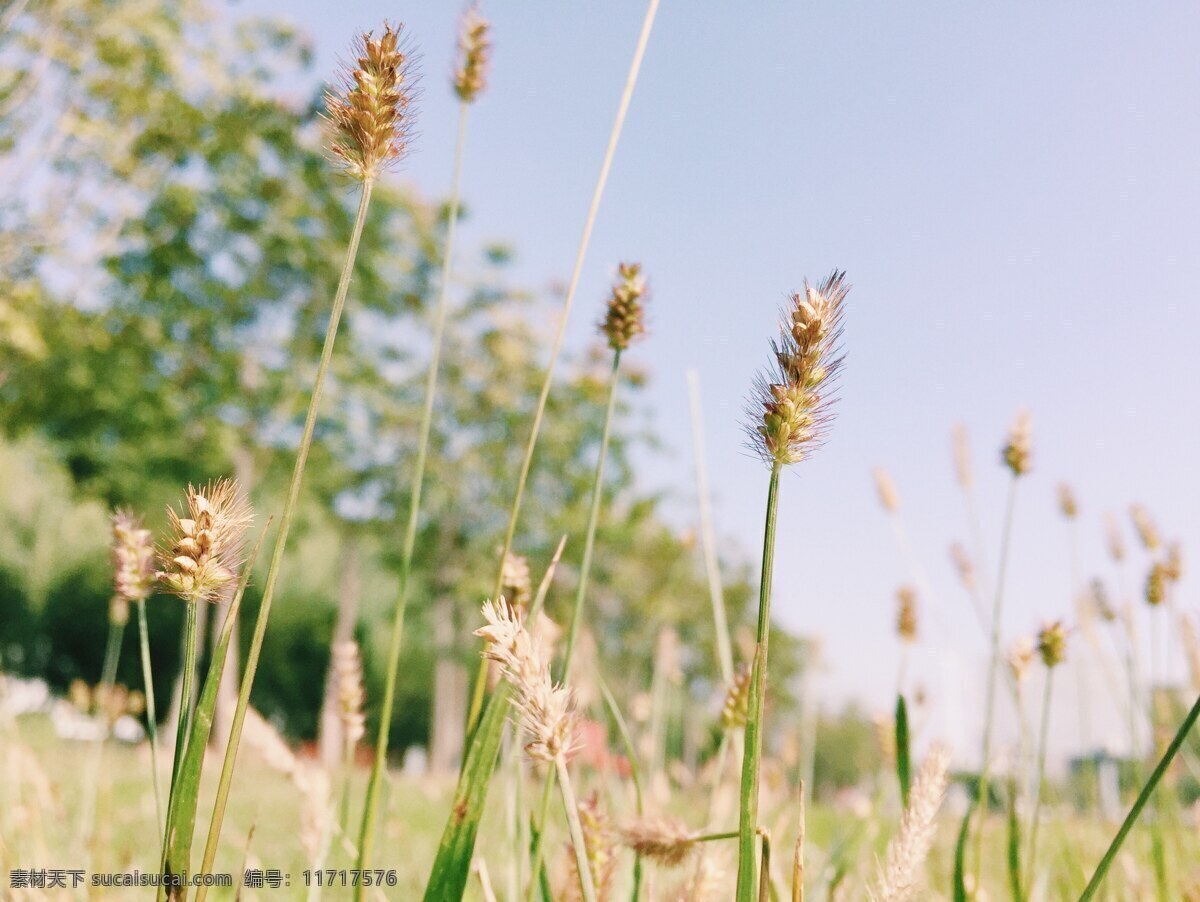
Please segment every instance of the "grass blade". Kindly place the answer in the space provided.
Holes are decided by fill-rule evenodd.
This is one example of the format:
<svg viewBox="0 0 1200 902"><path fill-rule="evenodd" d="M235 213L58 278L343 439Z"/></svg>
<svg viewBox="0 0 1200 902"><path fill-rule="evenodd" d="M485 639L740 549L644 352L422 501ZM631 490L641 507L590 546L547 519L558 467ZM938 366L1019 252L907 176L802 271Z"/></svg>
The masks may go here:
<svg viewBox="0 0 1200 902"><path fill-rule="evenodd" d="M897 774L903 807L908 808L911 780L911 755L906 700L901 692L897 697L895 716L895 737Z"/></svg>
<svg viewBox="0 0 1200 902"><path fill-rule="evenodd" d="M971 822L977 803L973 802L968 806L962 821L955 846L952 897L955 902L968 902L969 898L966 886L965 869L965 851Z"/></svg>
<svg viewBox="0 0 1200 902"><path fill-rule="evenodd" d="M490 783L498 758L511 692L508 682L501 681L489 700L470 747L460 777L453 804L424 894L424 902L450 902L461 899L468 881L476 838Z"/></svg>
<svg viewBox="0 0 1200 902"><path fill-rule="evenodd" d="M1017 810L1017 789L1015 780L1010 782L1009 793L1008 817L1007 864L1011 892L1014 902L1023 902L1024 896L1022 885L1022 874L1020 856L1021 836L1020 825ZM1030 881L1034 876L1031 872Z"/></svg>

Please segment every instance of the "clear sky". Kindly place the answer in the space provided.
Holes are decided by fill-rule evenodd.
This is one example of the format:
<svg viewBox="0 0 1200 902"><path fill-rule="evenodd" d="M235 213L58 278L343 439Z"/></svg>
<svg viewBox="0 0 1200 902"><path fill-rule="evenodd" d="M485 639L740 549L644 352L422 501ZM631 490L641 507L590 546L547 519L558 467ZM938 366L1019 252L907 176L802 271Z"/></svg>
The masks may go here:
<svg viewBox="0 0 1200 902"><path fill-rule="evenodd" d="M989 553L995 561L1006 480L997 454L1014 411L1026 404L1035 419L1035 468L1018 495L1005 626L1008 637L1071 609L1067 532L1054 504L1055 484L1068 478L1081 498L1081 572L1114 576L1103 552L1101 513L1144 501L1169 536L1200 546L1195 472L1200 450L1194 407L1200 274L1200 7L1190 4L746 3L663 0L586 267L571 330L573 345L583 347L618 259L642 260L653 284L652 336L630 355L654 374L647 401L668 450L643 462L643 483L674 490L679 522L695 518L685 371L699 369L720 539L748 559L758 554L767 478L761 464L743 450L742 408L786 293L838 266L853 282L839 415L826 448L784 480L775 610L790 627L822 637L827 665L819 691L828 699L856 696L878 710L890 706L898 658L893 632L895 586L909 577L871 484L871 467L888 466L901 489L908 531L937 598L923 598L922 645L912 669L938 703L931 727L961 745L973 727L985 643L948 562L946 545L967 530L950 463L950 426L961 419L973 435ZM644 9L642 2L565 3L496 0L483 4L496 29L491 86L472 111L464 190L472 214L463 236L468 249L499 238L516 247L518 276L535 286L566 278ZM400 176L434 197L447 191L456 105L447 85L459 9L455 4L244 0L238 9L288 17L312 35L321 71L330 70L356 31L403 19L423 57L424 92L416 153ZM1119 739L1118 706L1094 672L1094 741ZM1071 679L1062 679L1058 745L1077 727ZM1136 553L1128 582L1140 586L1146 562ZM1195 583L1185 575L1179 601L1191 610Z"/></svg>

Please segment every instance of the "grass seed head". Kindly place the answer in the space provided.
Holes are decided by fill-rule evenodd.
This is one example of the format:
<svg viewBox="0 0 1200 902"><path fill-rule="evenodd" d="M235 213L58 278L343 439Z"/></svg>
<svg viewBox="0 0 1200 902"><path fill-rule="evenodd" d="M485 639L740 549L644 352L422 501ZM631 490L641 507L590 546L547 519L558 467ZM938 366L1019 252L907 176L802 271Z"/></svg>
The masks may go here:
<svg viewBox="0 0 1200 902"><path fill-rule="evenodd" d="M888 844L884 862L868 895L871 902L903 902L913 898L917 890L917 882L932 843L936 827L935 818L946 790L949 753L941 746L934 746L926 757L912 787L909 804L903 813L899 830Z"/></svg>
<svg viewBox="0 0 1200 902"><path fill-rule="evenodd" d="M357 642L350 640L335 643L332 650L334 672L337 694L337 714L343 728L347 745L353 747L365 734L365 717L363 711L365 696L361 656Z"/></svg>
<svg viewBox="0 0 1200 902"><path fill-rule="evenodd" d="M1119 563L1124 559L1126 551L1125 544L1116 517L1108 511L1105 515L1105 522L1106 542L1109 554L1113 561Z"/></svg>
<svg viewBox="0 0 1200 902"><path fill-rule="evenodd" d="M114 587L116 595L126 603L144 601L152 593L154 582L154 548L151 534L131 512L119 509L112 515L112 551L114 571Z"/></svg>
<svg viewBox="0 0 1200 902"><path fill-rule="evenodd" d="M617 852L615 830L608 815L601 804L598 792L594 792L578 803L577 809L589 867L595 886L597 900L611 899L617 861ZM570 873L568 899L577 899L580 895L576 857L573 853L568 858Z"/></svg>
<svg viewBox="0 0 1200 902"><path fill-rule="evenodd" d="M1075 519L1078 515L1078 506L1076 497L1073 490L1069 484L1063 482L1058 485L1057 490L1060 511L1065 518L1070 519Z"/></svg>
<svg viewBox="0 0 1200 902"><path fill-rule="evenodd" d="M961 423L956 423L952 431L952 439L953 457L957 480L961 488L968 491L973 485L973 471L970 452L969 435L965 426Z"/></svg>
<svg viewBox="0 0 1200 902"><path fill-rule="evenodd" d="M1031 636L1019 636L1013 642L1009 649L1007 656L1007 662L1014 679L1018 685L1022 683L1027 675L1037 649L1037 644Z"/></svg>
<svg viewBox="0 0 1200 902"><path fill-rule="evenodd" d="M952 562L963 586L969 592L974 591L977 581L974 565L968 553L961 543L955 542L950 546L950 554Z"/></svg>
<svg viewBox="0 0 1200 902"><path fill-rule="evenodd" d="M622 842L638 854L664 867L677 867L685 863L691 856L696 847L696 841L699 835L678 820L658 817L638 819L621 830Z"/></svg>
<svg viewBox="0 0 1200 902"><path fill-rule="evenodd" d="M490 36L491 25L475 5L467 9L461 20L458 48L459 56L453 79L455 92L463 102L472 103L485 88L492 46Z"/></svg>
<svg viewBox="0 0 1200 902"><path fill-rule="evenodd" d="M1148 511L1143 505L1136 503L1130 507L1130 516L1140 540L1147 551L1156 552L1162 545L1162 539L1157 527Z"/></svg>
<svg viewBox="0 0 1200 902"><path fill-rule="evenodd" d="M1046 668L1054 668L1065 661L1067 637L1067 631L1061 620L1056 620L1043 625L1038 635L1037 650Z"/></svg>
<svg viewBox="0 0 1200 902"><path fill-rule="evenodd" d="M906 585L900 587L897 591L897 609L896 628L899 638L906 643L916 642L918 627L916 592L911 586Z"/></svg>
<svg viewBox="0 0 1200 902"><path fill-rule="evenodd" d="M245 533L252 520L252 511L234 480L222 479L199 488L189 485L186 494L184 516L169 508L170 544L159 551L160 570L156 575L169 591L190 602L219 600L237 578L243 559Z"/></svg>
<svg viewBox="0 0 1200 902"><path fill-rule="evenodd" d="M794 464L805 458L822 439L831 421L831 391L843 361L840 349L845 299L849 291L844 273L836 271L815 288L805 281L804 291L793 294L784 312L779 338L772 343L774 367L756 381L756 401L750 406L748 431L753 446L764 460L773 466Z"/></svg>
<svg viewBox="0 0 1200 902"><path fill-rule="evenodd" d="M599 330L606 338L611 349L617 352L625 351L633 341L645 332L645 313L646 283L639 263L619 263L617 280L613 284L604 317L599 326Z"/></svg>
<svg viewBox="0 0 1200 902"><path fill-rule="evenodd" d="M356 179L362 181L374 179L387 167L396 163L406 152L412 124L413 84L411 58L402 40L403 27L385 24L383 34L377 38L371 33L364 34L355 45L356 66L345 65L342 84L326 93L326 118L329 130L329 146L335 160Z"/></svg>
<svg viewBox="0 0 1200 902"><path fill-rule="evenodd" d="M1026 409L1020 409L1017 414L1010 429L1008 438L1002 450L1002 460L1016 478L1028 473L1031 467L1032 447L1032 417Z"/></svg>
<svg viewBox="0 0 1200 902"><path fill-rule="evenodd" d="M523 616L532 598L532 583L530 567L527 558L511 551L505 554L502 564L501 585L503 595Z"/></svg>
<svg viewBox="0 0 1200 902"><path fill-rule="evenodd" d="M1157 607L1166 599L1168 583L1167 569L1164 563L1159 560L1152 564L1146 579L1145 590L1145 599L1150 606Z"/></svg>
<svg viewBox="0 0 1200 902"><path fill-rule="evenodd" d="M749 694L751 682L752 667L747 663L740 666L734 676L733 684L728 687L722 707L721 718L722 728L727 731L745 726L748 718L749 702Z"/></svg>

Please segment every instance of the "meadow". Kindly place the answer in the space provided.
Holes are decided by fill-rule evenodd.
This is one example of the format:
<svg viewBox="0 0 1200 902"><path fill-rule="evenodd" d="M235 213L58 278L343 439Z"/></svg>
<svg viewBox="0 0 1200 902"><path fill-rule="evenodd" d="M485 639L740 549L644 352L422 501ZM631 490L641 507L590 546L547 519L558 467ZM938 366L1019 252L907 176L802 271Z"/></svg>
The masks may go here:
<svg viewBox="0 0 1200 902"><path fill-rule="evenodd" d="M537 298L506 276L511 249L496 244L469 261L456 245L473 108L487 102L494 34L483 10L465 10L450 79L418 74L420 37L391 21L347 40L346 62L311 99L280 90L312 65L308 49L287 24L223 19L202 2L11 2L0 15L0 152L11 177L0 232L0 860L6 898L684 899L1200 899L1200 742L1200 637L1179 598L1184 554L1143 506L1099 522L1063 482L1056 511L1069 534L1103 527L1115 581L1072 575L1072 605L1014 635L1005 616L1015 509L1037 460L1037 430L1023 409L981 453L955 428L953 472L967 515L950 555L986 649L977 768L962 767L924 714L930 692L907 671L931 595L908 535L902 494L884 467L871 475L907 570L889 603L900 667L887 717L821 707L810 699L820 637L789 634L771 613L779 516L804 489L789 479L837 428L838 376L854 365L852 276L821 260L787 287L776 330L762 336L761 376L743 388L746 446L762 466L763 528L752 562L718 546L697 383L692 381L697 529L681 535L631 471L643 437L630 412L655 355L653 269L639 260L612 261L604 297L580 295L581 276L660 5L649 0L633 46L574 258L560 292ZM1065 663L1079 661L1128 740L1128 755L1080 751L1063 774L1048 769L1049 723ZM456 106L451 193L433 202L393 176L420 138L420 103ZM1005 483L1005 509L994 524L979 513L978 481ZM565 347L571 317L595 322L594 344L582 355ZM231 885L194 885L196 875L226 875ZM1187 662L1190 681L1172 680L1174 659Z"/></svg>

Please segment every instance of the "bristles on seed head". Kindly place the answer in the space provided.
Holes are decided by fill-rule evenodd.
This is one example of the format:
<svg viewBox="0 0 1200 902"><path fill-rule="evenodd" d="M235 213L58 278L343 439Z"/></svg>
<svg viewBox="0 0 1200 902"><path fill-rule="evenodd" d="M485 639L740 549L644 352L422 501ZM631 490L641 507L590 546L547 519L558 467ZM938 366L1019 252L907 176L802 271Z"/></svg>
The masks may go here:
<svg viewBox="0 0 1200 902"><path fill-rule="evenodd" d="M161 569L156 575L168 591L190 602L219 601L236 580L243 561L245 533L253 518L252 511L235 480L221 479L199 488L189 485L182 516L173 509L168 509L170 524L170 544L158 550Z"/></svg>
<svg viewBox="0 0 1200 902"><path fill-rule="evenodd" d="M574 751L578 724L573 692L568 686L553 683L548 661L540 645L525 628L520 613L501 596L498 602L486 601L482 610L486 625L474 633L485 640L484 657L500 664L502 675L516 690L515 706L519 715L519 724L530 739L524 749L531 758L546 762L565 760Z"/></svg>
<svg viewBox="0 0 1200 902"><path fill-rule="evenodd" d="M821 441L832 420L832 390L844 359L840 351L845 299L850 289L843 272L835 272L815 288L806 281L804 291L792 294L780 325L780 337L772 342L774 360L772 368L755 381L755 399L749 407L747 430L752 446L767 463L773 466L794 464L805 458Z"/></svg>
<svg viewBox="0 0 1200 902"><path fill-rule="evenodd" d="M112 515L112 550L114 570L114 586L116 595L126 603L144 601L152 593L154 580L154 548L150 531L144 528L138 518L128 510L119 509Z"/></svg>
<svg viewBox="0 0 1200 902"><path fill-rule="evenodd" d="M621 835L623 844L642 856L666 867L678 867L687 861L696 847L696 841L699 835L677 820L665 818L642 818L622 828Z"/></svg>
<svg viewBox="0 0 1200 902"><path fill-rule="evenodd" d="M466 103L473 102L486 86L487 71L491 53L490 23L479 11L478 6L470 6L461 18L459 44L459 59L454 74L454 89L459 98Z"/></svg>
<svg viewBox="0 0 1200 902"><path fill-rule="evenodd" d="M942 746L935 746L928 754L912 787L909 804L903 814L898 832L889 843L884 862L868 895L872 902L904 902L914 897L917 889L917 881L929 852L935 830L935 818L945 793L949 754Z"/></svg>
<svg viewBox="0 0 1200 902"><path fill-rule="evenodd" d="M1016 478L1027 474L1031 468L1032 446L1032 417L1026 409L1020 409L1017 414L1010 429L1008 438L1002 450L1002 460Z"/></svg>
<svg viewBox="0 0 1200 902"><path fill-rule="evenodd" d="M633 341L645 332L645 315L644 302L646 295L646 285L640 264L621 262L619 266L617 279L612 286L604 317L599 326L599 330L606 338L611 349L617 352L625 351Z"/></svg>
<svg viewBox="0 0 1200 902"><path fill-rule="evenodd" d="M329 130L329 148L336 162L359 181L373 180L386 168L402 158L406 150L412 127L413 77L411 70L411 57L402 39L403 27L385 24L383 34L376 39L371 32L364 34L355 45L356 66L345 66L341 85L326 93L326 118Z"/></svg>
<svg viewBox="0 0 1200 902"><path fill-rule="evenodd" d="M879 499L881 504L888 513L898 512L900 505L900 499L897 488L889 473L883 467L876 467L873 472Z"/></svg>
<svg viewBox="0 0 1200 902"><path fill-rule="evenodd" d="M1039 632L1037 648L1044 665L1048 668L1052 668L1062 663L1065 659L1067 636L1067 631L1062 621L1053 621L1045 623Z"/></svg>

